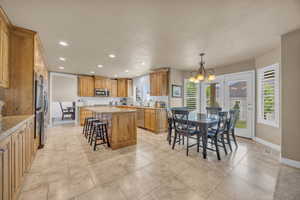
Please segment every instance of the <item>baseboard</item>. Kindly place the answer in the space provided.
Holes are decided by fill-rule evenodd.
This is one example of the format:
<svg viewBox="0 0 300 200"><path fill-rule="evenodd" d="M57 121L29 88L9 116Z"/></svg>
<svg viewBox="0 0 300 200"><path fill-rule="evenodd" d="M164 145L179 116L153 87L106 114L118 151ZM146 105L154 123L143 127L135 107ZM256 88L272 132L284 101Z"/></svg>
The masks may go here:
<svg viewBox="0 0 300 200"><path fill-rule="evenodd" d="M281 157L283 158L281 158L281 163L291 166L296 168L300 168L300 161L291 160L286 158Z"/></svg>
<svg viewBox="0 0 300 200"><path fill-rule="evenodd" d="M255 137L254 140L259 143L269 147L275 150L280 151L281 151L281 146L276 144L274 144L270 142L269 142L257 137Z"/></svg>

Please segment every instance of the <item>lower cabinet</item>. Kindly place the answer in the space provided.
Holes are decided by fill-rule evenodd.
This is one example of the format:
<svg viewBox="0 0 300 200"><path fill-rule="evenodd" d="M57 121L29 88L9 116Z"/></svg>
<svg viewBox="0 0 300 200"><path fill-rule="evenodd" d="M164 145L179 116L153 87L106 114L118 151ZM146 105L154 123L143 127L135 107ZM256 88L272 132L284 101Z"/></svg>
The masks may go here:
<svg viewBox="0 0 300 200"><path fill-rule="evenodd" d="M0 200L12 200L16 199L21 189L22 184L26 173L30 168L32 161L36 151L33 147L34 147L34 139L33 118L17 130L10 136L0 142Z"/></svg>
<svg viewBox="0 0 300 200"><path fill-rule="evenodd" d="M92 117L92 111L87 110L83 108L80 108L80 125L83 126L84 125L84 121L86 117Z"/></svg>
<svg viewBox="0 0 300 200"><path fill-rule="evenodd" d="M12 198L11 187L12 183L11 179L11 175L12 165L11 167L12 151L11 139L10 137L0 142L0 200L11 200Z"/></svg>
<svg viewBox="0 0 300 200"><path fill-rule="evenodd" d="M167 114L165 109L146 109L148 108L144 109L144 128L156 133L159 133L167 131Z"/></svg>

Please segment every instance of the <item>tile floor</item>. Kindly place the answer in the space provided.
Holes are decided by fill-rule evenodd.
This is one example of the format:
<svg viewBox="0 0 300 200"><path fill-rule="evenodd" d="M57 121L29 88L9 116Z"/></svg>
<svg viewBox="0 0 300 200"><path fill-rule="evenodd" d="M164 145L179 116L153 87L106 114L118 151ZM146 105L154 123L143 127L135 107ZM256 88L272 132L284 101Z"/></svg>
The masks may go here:
<svg viewBox="0 0 300 200"><path fill-rule="evenodd" d="M46 147L38 152L31 169L26 178L19 200L178 200L267 200L271 199L294 200L300 200L300 170L281 165L278 161L279 153L248 140L239 139L239 148L226 156L222 153L222 161L217 161L215 153L209 153L207 160L202 159L201 154L197 153L195 149L191 149L190 156L186 158L184 148L177 146L176 150L172 150L165 140L165 134L156 135L138 128L138 145L113 151L102 146L95 153L81 134L82 128L72 125L64 125L48 129L48 137Z"/></svg>

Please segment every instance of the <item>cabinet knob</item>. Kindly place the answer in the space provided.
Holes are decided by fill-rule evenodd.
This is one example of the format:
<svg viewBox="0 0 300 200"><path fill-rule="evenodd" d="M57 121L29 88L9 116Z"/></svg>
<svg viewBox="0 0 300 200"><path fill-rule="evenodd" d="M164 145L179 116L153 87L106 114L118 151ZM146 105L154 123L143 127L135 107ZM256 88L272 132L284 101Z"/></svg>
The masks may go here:
<svg viewBox="0 0 300 200"><path fill-rule="evenodd" d="M5 149L0 149L0 152L4 153L5 151Z"/></svg>

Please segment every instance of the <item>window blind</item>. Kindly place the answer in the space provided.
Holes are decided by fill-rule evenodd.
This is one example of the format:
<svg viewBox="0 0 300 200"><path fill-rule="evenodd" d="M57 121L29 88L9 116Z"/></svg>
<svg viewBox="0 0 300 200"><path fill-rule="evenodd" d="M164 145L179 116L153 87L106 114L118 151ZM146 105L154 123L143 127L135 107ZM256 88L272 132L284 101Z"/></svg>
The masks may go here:
<svg viewBox="0 0 300 200"><path fill-rule="evenodd" d="M190 82L189 80L185 80L184 89L184 97L185 107L187 107L194 110L198 109L198 104L199 100L198 95L199 97L199 84L197 83Z"/></svg>
<svg viewBox="0 0 300 200"><path fill-rule="evenodd" d="M279 90L278 69L278 65L277 64L263 68L258 71L258 78L259 106L258 118L261 123L278 126L279 104Z"/></svg>

